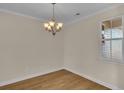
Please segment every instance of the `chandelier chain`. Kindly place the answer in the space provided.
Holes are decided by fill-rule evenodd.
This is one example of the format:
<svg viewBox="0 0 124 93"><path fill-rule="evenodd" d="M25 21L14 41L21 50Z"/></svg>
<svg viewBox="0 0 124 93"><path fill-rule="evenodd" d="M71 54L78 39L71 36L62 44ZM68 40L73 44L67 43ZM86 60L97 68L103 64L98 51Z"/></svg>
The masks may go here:
<svg viewBox="0 0 124 93"><path fill-rule="evenodd" d="M55 7L54 9L55 5L54 7L55 3L51 3L53 4L53 20L55 20Z"/></svg>

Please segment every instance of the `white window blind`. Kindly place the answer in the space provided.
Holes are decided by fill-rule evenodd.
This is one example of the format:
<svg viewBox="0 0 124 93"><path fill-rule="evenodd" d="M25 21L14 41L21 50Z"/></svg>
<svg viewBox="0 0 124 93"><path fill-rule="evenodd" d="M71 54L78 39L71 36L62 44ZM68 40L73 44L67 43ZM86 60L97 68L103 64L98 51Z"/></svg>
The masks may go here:
<svg viewBox="0 0 124 93"><path fill-rule="evenodd" d="M101 48L102 50L102 55L103 57L111 60L115 60L122 61L123 59L123 28L122 21L122 17L116 17L118 18L114 18L110 20L103 21L102 24L102 31L101 35L102 39L101 43L102 45L101 44L102 48Z"/></svg>

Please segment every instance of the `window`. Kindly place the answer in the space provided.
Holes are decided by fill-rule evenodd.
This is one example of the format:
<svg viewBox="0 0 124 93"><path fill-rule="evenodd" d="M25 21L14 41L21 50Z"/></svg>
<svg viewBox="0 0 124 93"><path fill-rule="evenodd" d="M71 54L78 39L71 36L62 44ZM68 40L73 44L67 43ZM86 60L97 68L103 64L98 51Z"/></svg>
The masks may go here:
<svg viewBox="0 0 124 93"><path fill-rule="evenodd" d="M102 51L102 56L103 58L108 59L112 61L114 60L115 61L119 62L123 60L123 28L122 21L122 17L115 17L117 18L109 19L111 20L102 21L101 28L101 39L102 37L101 42L101 43L102 49L101 47Z"/></svg>

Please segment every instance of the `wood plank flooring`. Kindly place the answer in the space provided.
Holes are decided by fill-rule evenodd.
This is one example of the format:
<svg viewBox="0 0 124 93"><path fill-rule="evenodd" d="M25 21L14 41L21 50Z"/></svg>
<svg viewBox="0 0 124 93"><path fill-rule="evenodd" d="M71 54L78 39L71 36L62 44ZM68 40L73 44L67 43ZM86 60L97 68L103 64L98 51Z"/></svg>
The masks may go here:
<svg viewBox="0 0 124 93"><path fill-rule="evenodd" d="M25 80L15 83L11 84L1 87L0 88L2 90L109 90L109 88L103 86L89 80L80 76L75 74L63 69L63 70L58 71L54 72L44 75L40 76Z"/></svg>

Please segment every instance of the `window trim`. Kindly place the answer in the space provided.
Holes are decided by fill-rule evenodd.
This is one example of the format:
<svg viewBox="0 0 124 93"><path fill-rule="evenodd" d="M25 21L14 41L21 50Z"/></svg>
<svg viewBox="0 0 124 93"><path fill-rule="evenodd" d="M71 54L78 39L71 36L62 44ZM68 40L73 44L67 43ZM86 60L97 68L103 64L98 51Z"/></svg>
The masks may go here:
<svg viewBox="0 0 124 93"><path fill-rule="evenodd" d="M123 37L124 37L124 15L121 15L121 16L114 16L114 17L106 18L106 19L100 20L99 24L100 24L100 28L99 28L100 30L99 30L99 40L100 40L99 45L100 45L100 51L99 52L100 52L100 58L103 61L108 63L117 63L117 64L124 64L124 38L122 38L122 60L120 59L119 61L118 59L114 59L113 57L111 60L110 58L105 58L105 57L103 57L102 52L104 52L102 51L102 46L101 45L103 44L101 42L102 41L102 37L101 34L102 34L101 28L102 29L102 26L101 26L103 21L111 20L119 17L122 18L122 30L123 30ZM112 39L108 39L108 40L112 40ZM121 39L119 38L119 39ZM107 39L106 39L107 40ZM113 40L114 40L114 39Z"/></svg>

